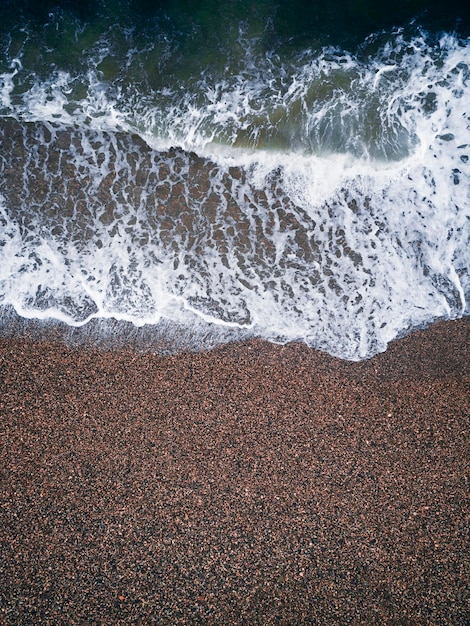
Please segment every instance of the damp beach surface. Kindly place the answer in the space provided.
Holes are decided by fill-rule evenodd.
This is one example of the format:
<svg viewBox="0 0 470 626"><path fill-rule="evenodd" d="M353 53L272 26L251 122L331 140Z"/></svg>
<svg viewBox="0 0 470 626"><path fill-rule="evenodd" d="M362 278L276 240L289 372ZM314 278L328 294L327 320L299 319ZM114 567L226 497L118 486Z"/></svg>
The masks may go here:
<svg viewBox="0 0 470 626"><path fill-rule="evenodd" d="M257 340L226 345L210 352L161 356L130 351L65 347L61 342L32 341L25 337L0 339L0 624L446 624L463 625L469 622L468 503L470 386L469 317L441 323L392 343L386 352L359 363L341 361L300 344L276 345Z"/></svg>

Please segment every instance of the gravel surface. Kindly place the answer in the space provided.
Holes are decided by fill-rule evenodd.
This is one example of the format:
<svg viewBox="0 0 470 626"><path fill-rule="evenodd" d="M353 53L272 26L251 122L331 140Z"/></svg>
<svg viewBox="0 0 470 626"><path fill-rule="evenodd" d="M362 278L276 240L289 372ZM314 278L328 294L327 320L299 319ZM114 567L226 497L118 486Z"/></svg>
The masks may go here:
<svg viewBox="0 0 470 626"><path fill-rule="evenodd" d="M363 363L342 362L299 344L281 346L255 341L229 345L211 352L167 357L134 352L66 348L62 343L0 338L0 624L263 624L434 624L468 625L470 621L469 564L469 514L470 318L435 325L392 344L387 352Z"/></svg>

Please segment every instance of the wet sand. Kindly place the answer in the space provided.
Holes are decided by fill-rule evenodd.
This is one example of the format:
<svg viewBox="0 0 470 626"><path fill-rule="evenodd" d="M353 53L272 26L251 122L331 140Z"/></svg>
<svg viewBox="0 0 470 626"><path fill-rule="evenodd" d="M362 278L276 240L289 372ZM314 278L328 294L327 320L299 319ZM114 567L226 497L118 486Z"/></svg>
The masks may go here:
<svg viewBox="0 0 470 626"><path fill-rule="evenodd" d="M469 514L470 320L436 324L392 344L386 352L364 363L345 363L296 343L283 347L257 341L229 345L207 353L163 357L133 352L68 348L59 343L0 338L0 624L434 624L462 625L470 623L469 562Z"/></svg>

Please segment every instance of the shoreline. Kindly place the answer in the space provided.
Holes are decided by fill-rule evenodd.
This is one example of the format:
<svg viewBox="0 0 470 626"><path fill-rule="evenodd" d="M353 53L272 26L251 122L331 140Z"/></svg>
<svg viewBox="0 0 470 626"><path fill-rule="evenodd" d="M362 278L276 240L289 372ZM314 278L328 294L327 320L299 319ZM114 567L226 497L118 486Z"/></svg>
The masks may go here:
<svg viewBox="0 0 470 626"><path fill-rule="evenodd" d="M251 328L225 328L217 324L205 321L196 314L185 322L180 322L164 318L156 324L145 324L138 326L132 322L113 318L93 318L82 326L73 326L55 318L29 318L19 315L11 305L1 307L0 341L29 341L40 344L47 343L58 344L73 350L125 352L133 352L163 357L211 352L215 350L222 350L227 346L245 345L252 342L283 347L294 345L304 346L311 353L317 352L340 362L351 363L365 363L388 351L396 344L418 333L425 339L429 333L439 332L439 328L448 324L470 323L470 314L450 319L438 318L400 332L393 340L389 341L386 350L361 359L352 359L336 356L319 347L310 346L303 339L267 339L259 335Z"/></svg>
<svg viewBox="0 0 470 626"><path fill-rule="evenodd" d="M208 352L161 356L133 351L69 347L57 342L0 337L1 506L0 511L0 624L184 624L466 624L470 616L468 523L469 515L470 317L439 323L392 342L387 351L362 362L341 361L300 344L274 345L258 340L223 345Z"/></svg>

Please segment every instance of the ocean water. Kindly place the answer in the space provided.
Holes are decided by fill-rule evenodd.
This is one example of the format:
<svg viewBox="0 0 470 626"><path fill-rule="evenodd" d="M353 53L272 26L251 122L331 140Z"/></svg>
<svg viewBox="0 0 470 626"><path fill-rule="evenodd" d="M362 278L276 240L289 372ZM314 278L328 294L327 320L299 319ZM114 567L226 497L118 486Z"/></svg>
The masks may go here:
<svg viewBox="0 0 470 626"><path fill-rule="evenodd" d="M150 2L120 0L33 2L4 0L0 9L0 324L5 334L22 320L94 334L121 335L123 343L140 331L149 346L159 344L166 350L201 349L236 339L258 337L277 342L299 340L341 358L358 360L384 350L392 339L436 320L470 315L470 18L464 2L400 2L391 7L369 0L285 3L265 0Z"/></svg>

